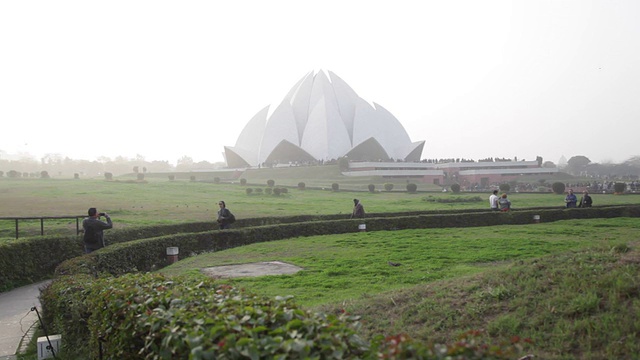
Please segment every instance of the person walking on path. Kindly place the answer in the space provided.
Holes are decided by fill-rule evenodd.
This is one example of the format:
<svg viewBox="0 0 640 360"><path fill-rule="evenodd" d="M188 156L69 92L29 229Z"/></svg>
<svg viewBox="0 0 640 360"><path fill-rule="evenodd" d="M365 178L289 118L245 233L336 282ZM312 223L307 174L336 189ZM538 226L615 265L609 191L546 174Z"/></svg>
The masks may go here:
<svg viewBox="0 0 640 360"><path fill-rule="evenodd" d="M498 211L499 209L498 202L499 198L497 194L498 194L498 190L494 190L492 194L489 198L490 205L490 209L493 211Z"/></svg>
<svg viewBox="0 0 640 360"><path fill-rule="evenodd" d="M231 212L230 210L226 208L226 203L223 201L219 201L218 205L219 205L220 209L218 211L218 216L217 221L219 225L220 230L227 229L229 229L231 224L235 221L235 217Z"/></svg>
<svg viewBox="0 0 640 360"><path fill-rule="evenodd" d="M581 208L592 207L592 199L587 190L583 190L583 195L580 200L578 206Z"/></svg>
<svg viewBox="0 0 640 360"><path fill-rule="evenodd" d="M567 196L565 198L566 208L575 208L577 204L577 198L572 189L569 189L568 192Z"/></svg>
<svg viewBox="0 0 640 360"><path fill-rule="evenodd" d="M89 208L88 213L89 217L84 219L82 224L84 232L83 241L85 248L85 253L87 254L106 246L104 238L103 230L110 229L113 227L112 221L108 214L104 213L98 213L96 208ZM105 217L106 222L100 220L101 215Z"/></svg>
<svg viewBox="0 0 640 360"><path fill-rule="evenodd" d="M353 199L354 205L353 210L351 216L351 218L364 218L365 216L365 211L363 206L361 202L357 199Z"/></svg>

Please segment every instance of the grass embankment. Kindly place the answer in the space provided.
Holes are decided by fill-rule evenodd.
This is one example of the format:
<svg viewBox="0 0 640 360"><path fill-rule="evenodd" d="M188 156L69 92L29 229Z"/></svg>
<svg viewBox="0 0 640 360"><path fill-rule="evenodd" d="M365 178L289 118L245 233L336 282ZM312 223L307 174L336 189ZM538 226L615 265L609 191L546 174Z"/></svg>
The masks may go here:
<svg viewBox="0 0 640 360"><path fill-rule="evenodd" d="M462 331L481 328L496 338L508 339L512 336L532 338L537 355L547 359L594 358L614 358L639 353L640 313L640 255L635 247L639 245L640 223L639 219L622 218L583 221L576 220L524 226L500 226L481 228L415 230L361 233L292 239L259 244L188 258L162 270L165 274L201 276L199 269L212 266L276 260L291 263L306 269L299 274L220 280L265 296L294 295L298 303L327 311L346 311L363 316L364 335L405 333L425 341L449 341Z"/></svg>

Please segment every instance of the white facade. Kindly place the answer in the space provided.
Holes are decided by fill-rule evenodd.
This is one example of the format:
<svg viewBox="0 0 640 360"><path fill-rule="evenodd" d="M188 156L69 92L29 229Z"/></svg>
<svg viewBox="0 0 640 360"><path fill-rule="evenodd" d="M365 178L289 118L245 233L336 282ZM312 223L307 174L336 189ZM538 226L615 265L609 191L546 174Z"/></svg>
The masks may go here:
<svg viewBox="0 0 640 360"><path fill-rule="evenodd" d="M257 166L266 162L308 161L337 159L344 156L359 160L380 160L399 159L409 161L419 161L424 141L412 142L400 122L389 112L378 104L371 105L356 94L342 79L328 71L329 77L321 71L315 74L311 72L306 75L292 88L272 114L268 116L269 107L264 108L250 120L241 133L233 147L225 146L225 156L229 167Z"/></svg>

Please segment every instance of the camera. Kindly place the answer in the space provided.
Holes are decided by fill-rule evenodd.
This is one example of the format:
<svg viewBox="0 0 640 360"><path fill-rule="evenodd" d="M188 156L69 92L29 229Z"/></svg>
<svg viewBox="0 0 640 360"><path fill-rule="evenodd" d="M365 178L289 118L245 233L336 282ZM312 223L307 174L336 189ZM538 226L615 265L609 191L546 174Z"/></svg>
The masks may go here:
<svg viewBox="0 0 640 360"><path fill-rule="evenodd" d="M107 214L103 212L102 212L97 215L101 216L105 216Z"/></svg>

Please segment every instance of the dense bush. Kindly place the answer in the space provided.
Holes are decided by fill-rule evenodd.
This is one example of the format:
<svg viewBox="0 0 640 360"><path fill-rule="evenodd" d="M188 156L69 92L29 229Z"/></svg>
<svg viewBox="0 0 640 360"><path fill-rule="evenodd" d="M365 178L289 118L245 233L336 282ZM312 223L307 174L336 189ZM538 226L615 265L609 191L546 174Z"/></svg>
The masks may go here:
<svg viewBox="0 0 640 360"><path fill-rule="evenodd" d="M415 193L417 190L417 185L414 183L410 183L406 185L406 188L407 192L411 193Z"/></svg>
<svg viewBox="0 0 640 360"><path fill-rule="evenodd" d="M622 194L625 192L626 188L626 183L620 182L616 182L614 185L614 192L617 194Z"/></svg>
<svg viewBox="0 0 640 360"><path fill-rule="evenodd" d="M113 180L113 174L110 172L105 172L104 174L105 180L109 181Z"/></svg>
<svg viewBox="0 0 640 360"><path fill-rule="evenodd" d="M253 189L251 188L246 188L245 191L247 195L249 195L253 193Z"/></svg>
<svg viewBox="0 0 640 360"><path fill-rule="evenodd" d="M561 182L554 182L552 185L552 191L556 194L563 194L565 190L565 184Z"/></svg>
<svg viewBox="0 0 640 360"><path fill-rule="evenodd" d="M511 188L511 187L508 183L504 183L499 185L499 190L502 192L509 192Z"/></svg>
<svg viewBox="0 0 640 360"><path fill-rule="evenodd" d="M263 193L263 189L261 188L256 188L255 190L256 194L261 194Z"/></svg>
<svg viewBox="0 0 640 360"><path fill-rule="evenodd" d="M175 181L175 175L169 175L168 177L169 181Z"/></svg>
<svg viewBox="0 0 640 360"><path fill-rule="evenodd" d="M452 187L450 187L453 193L459 193L461 189L460 185L457 183L455 183L450 186Z"/></svg>
<svg viewBox="0 0 640 360"><path fill-rule="evenodd" d="M197 181L196 180L196 176L192 175L190 177L190 181L193 182Z"/></svg>
<svg viewBox="0 0 640 360"><path fill-rule="evenodd" d="M274 188L273 189L273 195L278 196L280 196L281 192L281 188L276 187Z"/></svg>
<svg viewBox="0 0 640 360"><path fill-rule="evenodd" d="M269 187L268 187L264 189L264 193L268 195L271 195L273 192L273 188Z"/></svg>
<svg viewBox="0 0 640 360"><path fill-rule="evenodd" d="M306 188L306 184L303 182L299 182L298 185L297 184L299 190L304 190Z"/></svg>
<svg viewBox="0 0 640 360"><path fill-rule="evenodd" d="M437 197L429 196L425 198L422 199L425 201L441 203L458 203L477 202L481 202L484 200L478 196L468 197Z"/></svg>
<svg viewBox="0 0 640 360"><path fill-rule="evenodd" d="M140 181L144 180L145 176L145 174L143 173L137 173L136 177L138 181Z"/></svg>
<svg viewBox="0 0 640 360"><path fill-rule="evenodd" d="M368 191L372 193L375 192L375 185L373 184L369 184L368 187Z"/></svg>
<svg viewBox="0 0 640 360"><path fill-rule="evenodd" d="M74 179L80 179L80 177L79 173L74 173Z"/></svg>
<svg viewBox="0 0 640 360"><path fill-rule="evenodd" d="M219 184L221 180L220 177L216 177L218 176L214 177L213 181L215 184Z"/></svg>
<svg viewBox="0 0 640 360"><path fill-rule="evenodd" d="M280 192L283 194L287 194L288 192L288 188L282 187L281 189L280 187Z"/></svg>
<svg viewBox="0 0 640 360"><path fill-rule="evenodd" d="M339 191L339 184L337 183L332 183L331 187L333 191Z"/></svg>
<svg viewBox="0 0 640 360"><path fill-rule="evenodd" d="M41 171L40 174L40 178L45 179L49 179L50 177L49 173L46 171Z"/></svg>
<svg viewBox="0 0 640 360"><path fill-rule="evenodd" d="M385 183L384 185L384 189L387 191L391 191L393 189L394 185L391 183Z"/></svg>
<svg viewBox="0 0 640 360"><path fill-rule="evenodd" d="M275 186L275 181L273 179L269 179L268 181L267 179L267 186L271 187Z"/></svg>
<svg viewBox="0 0 640 360"><path fill-rule="evenodd" d="M240 184L241 186L245 186L247 184L247 180L245 178L241 178L240 180Z"/></svg>

